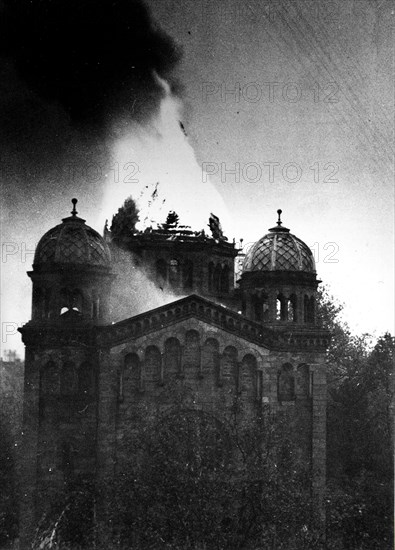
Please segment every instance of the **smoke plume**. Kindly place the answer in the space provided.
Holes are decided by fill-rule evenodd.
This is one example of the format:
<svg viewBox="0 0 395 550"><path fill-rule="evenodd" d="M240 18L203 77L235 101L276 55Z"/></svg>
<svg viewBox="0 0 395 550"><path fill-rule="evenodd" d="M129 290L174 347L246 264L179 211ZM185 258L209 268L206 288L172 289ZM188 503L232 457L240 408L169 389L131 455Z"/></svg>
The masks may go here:
<svg viewBox="0 0 395 550"><path fill-rule="evenodd" d="M214 212L220 219L226 234L231 228L229 215L223 199L199 165L182 123L183 115L183 103L173 92L168 82L156 75L157 80L163 90L163 95L158 113L152 117L149 123L143 125L133 121L126 125L123 119L114 128L112 147L112 163L111 168L106 175L107 181L102 210L109 216L130 196L134 198L140 211L140 222L136 227L141 230L165 222L169 210L178 213L180 225L190 225L194 230L199 231L203 229L207 232L210 213Z"/></svg>
<svg viewBox="0 0 395 550"><path fill-rule="evenodd" d="M135 121L144 126L158 112L164 92L155 74L169 81L174 93L179 89L173 73L181 56L180 48L153 20L147 7L140 0L34 0L6 0L0 3L0 139L1 223L3 247L8 253L2 260L2 283L7 292L2 298L2 321L12 327L29 319L31 285L26 274L33 260L33 251L40 237L70 211L70 197L78 196L81 215L91 224L100 209L106 182L101 176L102 166L108 166L112 141L111 134L114 121ZM5 348L22 348L17 330L2 343Z"/></svg>

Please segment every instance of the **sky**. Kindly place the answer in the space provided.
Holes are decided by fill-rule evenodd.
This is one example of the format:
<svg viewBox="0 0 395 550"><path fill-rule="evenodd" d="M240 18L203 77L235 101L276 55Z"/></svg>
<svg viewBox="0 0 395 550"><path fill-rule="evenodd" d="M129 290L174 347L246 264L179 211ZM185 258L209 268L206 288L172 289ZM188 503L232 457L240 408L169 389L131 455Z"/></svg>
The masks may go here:
<svg viewBox="0 0 395 550"><path fill-rule="evenodd" d="M1 265L2 349L23 350L16 328L30 319L31 283L25 272L31 269L34 248L40 237L71 210L71 197L77 196L80 215L99 231L128 195L139 197L145 209L151 189L159 182L161 209L150 214L163 217L174 203L185 221L200 230L212 210L220 216L227 236L247 245L259 239L277 220L276 210L281 207L283 224L311 247L315 255L318 275L334 296L345 304L344 317L355 333L369 332L377 336L388 330L394 334L394 278L393 92L392 3L385 0L326 1L292 0L237 2L200 0L131 2L41 1L36 9L24 0L16 8L4 1L0 5L7 27L0 34L0 149L2 257Z"/></svg>

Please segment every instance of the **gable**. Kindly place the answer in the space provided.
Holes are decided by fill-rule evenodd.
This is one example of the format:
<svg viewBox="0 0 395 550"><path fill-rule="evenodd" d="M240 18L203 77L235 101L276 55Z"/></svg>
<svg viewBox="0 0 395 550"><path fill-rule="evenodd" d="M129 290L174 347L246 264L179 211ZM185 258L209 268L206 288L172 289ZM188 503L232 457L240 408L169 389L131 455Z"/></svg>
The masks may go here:
<svg viewBox="0 0 395 550"><path fill-rule="evenodd" d="M239 355L253 354L258 361L269 354L269 349L230 332L209 324L195 317L191 317L185 320L176 322L166 327L160 328L147 334L127 340L112 347L111 351L113 354L134 352L140 354L145 349L150 346L154 346L164 351L166 342L170 339L177 339L183 346L187 340L189 334L194 333L198 336L198 340L202 346L208 341L216 341L218 345L218 350L221 354L226 347L233 347L238 350Z"/></svg>
<svg viewBox="0 0 395 550"><path fill-rule="evenodd" d="M113 325L105 327L97 327L96 331L97 344L101 347L113 347L125 342L138 340L153 334L159 334L169 329L173 330L189 320L194 319L208 332L214 330L230 335L239 341L253 343L263 348L269 349L276 344L276 334L271 330L259 324L248 319L242 315L208 300L195 295L193 295L149 311Z"/></svg>

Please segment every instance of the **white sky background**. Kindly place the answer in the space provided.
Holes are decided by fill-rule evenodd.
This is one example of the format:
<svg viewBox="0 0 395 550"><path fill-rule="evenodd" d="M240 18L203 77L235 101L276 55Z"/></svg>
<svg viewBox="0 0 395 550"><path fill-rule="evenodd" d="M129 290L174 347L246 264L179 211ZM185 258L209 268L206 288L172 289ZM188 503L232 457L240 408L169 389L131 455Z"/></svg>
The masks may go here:
<svg viewBox="0 0 395 550"><path fill-rule="evenodd" d="M170 11L168 3L150 2L154 13L165 29L183 44L185 51L181 77L185 85L187 129L200 163L212 162L217 171L211 178L224 197L233 220L231 236L244 237L245 242L256 240L275 224L276 208L282 208L284 224L318 252L317 272L323 282L329 284L335 296L346 303L345 316L354 331L381 334L384 330L394 331L394 192L392 147L393 141L393 48L391 35L394 13L393 3L384 1L347 0L342 2L278 1L269 8L268 3L254 0L242 5L235 0L216 3L202 0L194 10L192 0L187 0ZM282 172L287 163L295 163L300 167L301 177L294 182L285 181ZM240 181L220 167L235 169L235 162L240 162ZM269 167L263 164L275 162L273 180L269 182ZM245 169L248 163L261 165L261 176L253 167ZM241 89L239 95L225 92L237 88L237 83ZM330 256L334 248L326 243L336 243L338 252ZM288 180L295 174L290 167ZM331 178L333 166L339 169Z"/></svg>
<svg viewBox="0 0 395 550"><path fill-rule="evenodd" d="M336 2L280 1L268 12L263 1L254 0L245 5L233 0L218 2L184 0L155 2L150 3L155 19L184 47L184 57L178 72L183 86L183 102L179 112L188 135L188 143L179 132L173 117L169 123L169 166L177 158L177 186L170 189L175 197L182 196L182 168L205 199L195 206L195 215L203 220L212 209L213 193L202 183L202 165L212 172L211 180L226 205L228 220L224 225L228 237L248 243L258 239L277 221L276 209L282 208L284 225L318 253L317 269L319 277L330 286L334 295L346 304L345 318L356 333L369 332L379 335L388 330L394 333L394 193L391 151L393 124L393 54L390 28L394 10L391 2L367 0ZM71 207L69 189L49 200L43 215L33 224L21 213L20 225L2 241L2 348L23 350L18 334L4 336L4 323L22 324L30 318L31 284L27 276L33 257L30 252L42 234L68 214ZM80 215L100 232L109 213L109 200L92 192L92 184L78 194ZM117 202L137 190L109 180L109 169L96 184ZM145 151L116 140L112 145L121 170L126 162L135 162ZM156 163L139 160L139 184L152 177ZM159 138L150 136L147 149L153 148L152 159L157 158ZM18 250L4 259L4 242L15 242ZM161 175L171 187L171 174ZM237 174L226 173L226 169L235 169ZM237 95L228 91L240 88ZM268 177L272 165L273 177Z"/></svg>

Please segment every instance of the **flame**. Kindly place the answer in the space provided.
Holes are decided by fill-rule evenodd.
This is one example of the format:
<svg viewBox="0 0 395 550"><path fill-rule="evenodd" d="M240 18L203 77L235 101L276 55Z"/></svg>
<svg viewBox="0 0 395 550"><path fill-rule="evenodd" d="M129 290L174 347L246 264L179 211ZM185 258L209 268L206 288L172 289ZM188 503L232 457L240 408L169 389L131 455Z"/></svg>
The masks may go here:
<svg viewBox="0 0 395 550"><path fill-rule="evenodd" d="M143 126L135 122L117 124L115 130L115 138L111 147L114 163L107 172L102 212L110 220L127 198L132 196L136 202L140 212L139 230L149 226L155 227L166 220L168 212L174 210L179 216L179 224L191 226L195 230L207 229L210 212L215 213L220 219L225 234L230 228L230 218L223 199L202 169L197 160L193 149L181 127L183 106L181 101L173 95L167 82L156 76L164 91L159 113L150 123Z"/></svg>

